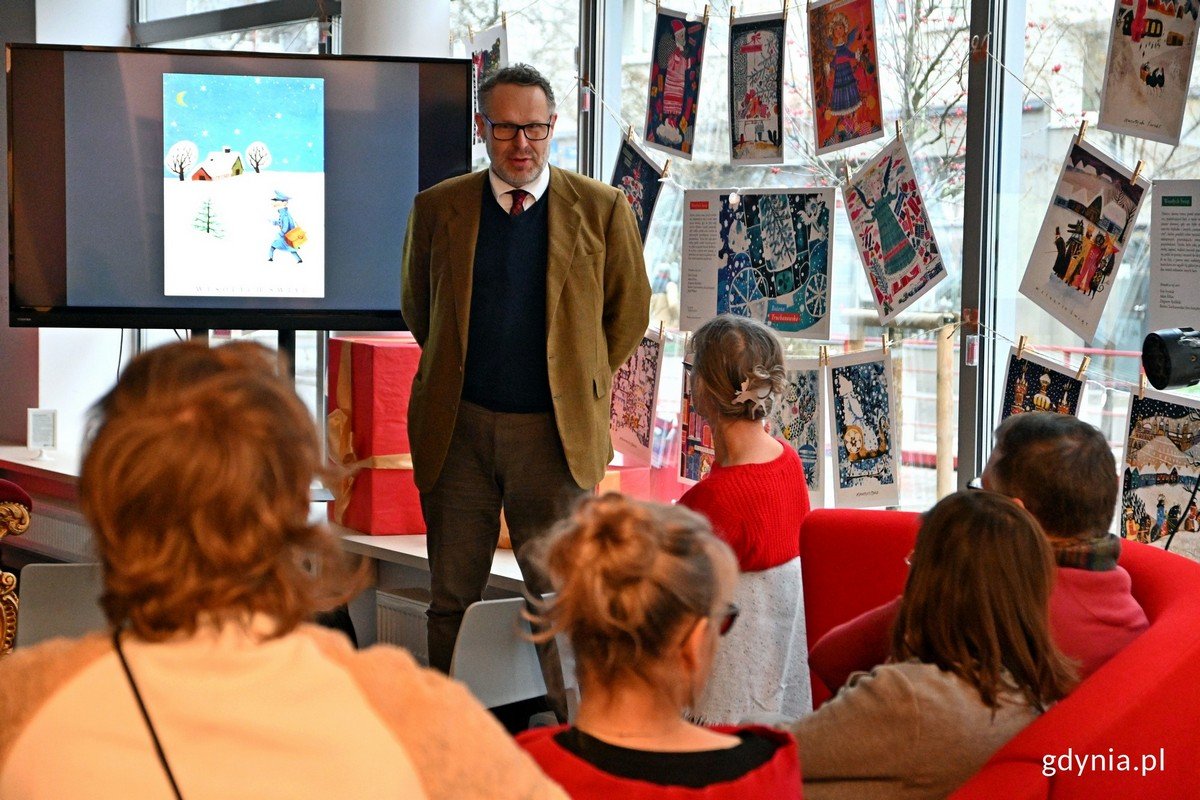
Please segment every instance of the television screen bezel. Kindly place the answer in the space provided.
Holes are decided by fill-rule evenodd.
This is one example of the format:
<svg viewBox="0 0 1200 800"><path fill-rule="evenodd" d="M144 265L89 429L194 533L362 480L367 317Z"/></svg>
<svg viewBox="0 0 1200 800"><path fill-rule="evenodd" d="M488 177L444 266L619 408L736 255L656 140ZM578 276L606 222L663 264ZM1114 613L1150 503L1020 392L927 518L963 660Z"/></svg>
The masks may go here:
<svg viewBox="0 0 1200 800"><path fill-rule="evenodd" d="M461 65L467 104L462 108L461 171L450 170L432 176L419 166L417 191L421 191L446 178L471 172L472 158L470 136L472 79L470 58L357 55L323 55L204 50L169 48L138 48L18 43L5 43L7 141L9 158L8 199L9 248L8 255L9 323L12 327L210 329L312 330L390 331L407 329L399 309L311 309L261 309L81 306L30 307L18 305L15 268L16 228L14 201L12 50L42 50L58 52L100 52L118 54L179 55L218 58L240 57L249 60L282 59L294 61L347 61ZM431 125L421 125L418 138L445 141L444 129ZM399 297L402 253L396 254L396 292Z"/></svg>

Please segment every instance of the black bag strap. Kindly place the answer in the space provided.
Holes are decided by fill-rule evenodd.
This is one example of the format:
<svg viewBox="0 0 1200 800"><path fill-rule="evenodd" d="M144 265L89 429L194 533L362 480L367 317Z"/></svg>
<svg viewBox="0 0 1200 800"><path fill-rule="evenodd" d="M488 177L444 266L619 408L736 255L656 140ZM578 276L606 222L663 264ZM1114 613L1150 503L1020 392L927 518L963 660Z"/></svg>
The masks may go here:
<svg viewBox="0 0 1200 800"><path fill-rule="evenodd" d="M128 682L131 688L139 709L151 736L156 754L170 784L176 800L182 800L182 796L166 756L141 694L135 681L123 651L120 640L120 628L113 630L113 644Z"/></svg>

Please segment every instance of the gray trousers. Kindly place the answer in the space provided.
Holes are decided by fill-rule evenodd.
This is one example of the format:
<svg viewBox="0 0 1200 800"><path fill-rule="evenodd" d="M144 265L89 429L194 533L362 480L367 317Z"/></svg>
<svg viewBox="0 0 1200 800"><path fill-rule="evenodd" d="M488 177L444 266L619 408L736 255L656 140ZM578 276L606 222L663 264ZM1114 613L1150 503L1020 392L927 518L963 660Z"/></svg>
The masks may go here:
<svg viewBox="0 0 1200 800"><path fill-rule="evenodd" d="M552 590L548 577L532 562L530 544L547 533L553 523L564 516L578 497L586 493L570 475L553 413L516 414L495 412L464 401L460 405L447 459L432 490L420 493L427 531L432 598L428 614L429 665L448 673L455 641L466 607L482 598L499 535L499 514L503 507L515 555L529 594L537 598ZM563 720L566 710L561 666L553 640L538 648L550 703Z"/></svg>

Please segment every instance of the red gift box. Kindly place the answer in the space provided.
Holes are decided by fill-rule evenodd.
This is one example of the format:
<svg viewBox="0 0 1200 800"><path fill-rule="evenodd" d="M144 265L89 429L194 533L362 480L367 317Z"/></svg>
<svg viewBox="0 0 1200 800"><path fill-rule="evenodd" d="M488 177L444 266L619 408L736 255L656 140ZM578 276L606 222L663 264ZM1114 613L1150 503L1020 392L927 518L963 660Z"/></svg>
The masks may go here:
<svg viewBox="0 0 1200 800"><path fill-rule="evenodd" d="M407 429L408 400L421 352L411 336L390 337L337 337L330 340L329 359L329 450L331 459L351 472L334 493L337 498L329 511L332 520L352 529L375 535L424 534L426 530L413 477Z"/></svg>

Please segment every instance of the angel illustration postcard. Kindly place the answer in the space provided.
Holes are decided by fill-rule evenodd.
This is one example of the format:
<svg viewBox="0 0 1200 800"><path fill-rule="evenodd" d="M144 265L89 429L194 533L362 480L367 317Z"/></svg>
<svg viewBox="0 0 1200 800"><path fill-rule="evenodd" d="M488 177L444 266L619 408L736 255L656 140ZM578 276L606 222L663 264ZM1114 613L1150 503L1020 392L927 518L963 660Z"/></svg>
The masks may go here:
<svg viewBox="0 0 1200 800"><path fill-rule="evenodd" d="M946 277L946 271L905 144L901 137L897 137L860 169L844 190L846 210L871 291L877 305L881 324L887 324Z"/></svg>
<svg viewBox="0 0 1200 800"><path fill-rule="evenodd" d="M808 13L811 77L816 153L820 155L879 138L884 134L873 0L824 0L810 4Z"/></svg>

